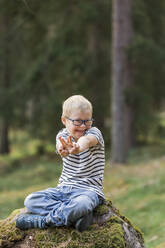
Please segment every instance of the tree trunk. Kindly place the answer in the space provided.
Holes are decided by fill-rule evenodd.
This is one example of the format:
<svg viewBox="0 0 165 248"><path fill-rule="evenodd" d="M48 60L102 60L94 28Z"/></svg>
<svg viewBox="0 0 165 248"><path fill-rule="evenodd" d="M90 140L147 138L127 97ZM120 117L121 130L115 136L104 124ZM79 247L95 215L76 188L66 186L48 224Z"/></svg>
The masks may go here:
<svg viewBox="0 0 165 248"><path fill-rule="evenodd" d="M9 144L8 133L9 129L8 126L8 122L5 120L4 119L1 123L1 130L0 134L1 132L0 141L0 154L8 154L9 152Z"/></svg>
<svg viewBox="0 0 165 248"><path fill-rule="evenodd" d="M132 8L131 4L132 0L113 0L112 26L112 51L113 55L112 62L112 161L116 163L125 163L127 160L129 148L131 147L132 135L132 126L133 112L131 107L127 101L127 97L131 86L133 82L133 75L132 71L131 64L128 58L128 53L127 49L131 43L133 34L132 25L132 21L131 12Z"/></svg>
<svg viewBox="0 0 165 248"><path fill-rule="evenodd" d="M5 94L6 98L3 103L3 104L5 107L9 105L7 97L10 84L10 75L11 71L10 62L10 41L8 36L5 37L3 44L3 50L4 54L3 59L3 87ZM9 139L8 135L9 123L8 118L10 109L11 108L7 107L4 112L1 118L0 135L0 152L1 154L5 154L9 153ZM9 18L8 13L5 13L3 19L3 27L4 33L8 34L9 30Z"/></svg>

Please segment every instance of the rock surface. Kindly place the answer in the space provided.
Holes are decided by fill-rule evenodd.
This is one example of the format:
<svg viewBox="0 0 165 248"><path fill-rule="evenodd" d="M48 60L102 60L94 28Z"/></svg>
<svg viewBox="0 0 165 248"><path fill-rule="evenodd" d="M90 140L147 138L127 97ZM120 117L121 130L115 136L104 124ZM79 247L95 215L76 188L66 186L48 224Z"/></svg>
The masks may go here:
<svg viewBox="0 0 165 248"><path fill-rule="evenodd" d="M33 229L22 231L15 227L15 223L17 216L21 213L25 212L27 210L23 209L15 210L8 218L0 221L0 248L4 247L23 248L145 248L143 236L141 232L137 227L133 226L129 220L124 216L121 215L117 209L113 206L111 201L108 200L102 205L96 208L94 212L94 223L90 226L88 230L81 233L72 228L61 227L53 228L49 228L44 230L38 229Z"/></svg>

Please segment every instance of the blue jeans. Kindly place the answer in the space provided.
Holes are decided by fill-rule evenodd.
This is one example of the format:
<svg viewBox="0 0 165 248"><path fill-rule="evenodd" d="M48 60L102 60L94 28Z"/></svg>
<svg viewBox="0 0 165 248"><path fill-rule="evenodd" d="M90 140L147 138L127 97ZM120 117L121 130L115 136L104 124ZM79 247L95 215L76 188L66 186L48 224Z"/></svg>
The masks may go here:
<svg viewBox="0 0 165 248"><path fill-rule="evenodd" d="M95 207L102 203L103 198L102 198L92 191L84 189L79 189L72 186L59 186L55 188L49 188L45 190L36 192L31 194L26 198L24 203L29 212L46 216L46 224L54 226L68 226L72 225L80 218L84 216L93 211Z"/></svg>

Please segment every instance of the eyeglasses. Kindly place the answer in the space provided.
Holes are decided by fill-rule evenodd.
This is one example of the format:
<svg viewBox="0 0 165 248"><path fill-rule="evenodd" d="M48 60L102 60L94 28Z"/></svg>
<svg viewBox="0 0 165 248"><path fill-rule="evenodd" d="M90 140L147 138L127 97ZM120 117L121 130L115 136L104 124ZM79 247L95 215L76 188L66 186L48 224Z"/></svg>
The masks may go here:
<svg viewBox="0 0 165 248"><path fill-rule="evenodd" d="M94 120L94 119L87 120L83 120L79 119L74 120L68 117L64 117L67 119L71 121L72 121L73 125L77 126L81 126L83 124L87 126L91 126Z"/></svg>

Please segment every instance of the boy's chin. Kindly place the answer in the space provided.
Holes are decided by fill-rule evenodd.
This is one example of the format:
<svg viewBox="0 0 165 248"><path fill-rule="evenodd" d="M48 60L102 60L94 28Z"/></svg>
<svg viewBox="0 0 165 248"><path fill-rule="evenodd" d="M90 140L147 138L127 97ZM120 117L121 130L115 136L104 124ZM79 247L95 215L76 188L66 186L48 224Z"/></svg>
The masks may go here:
<svg viewBox="0 0 165 248"><path fill-rule="evenodd" d="M76 141L84 135L82 134L78 134L74 135L74 138Z"/></svg>
<svg viewBox="0 0 165 248"><path fill-rule="evenodd" d="M83 136L84 135L75 135L75 139L77 139L77 140Z"/></svg>

